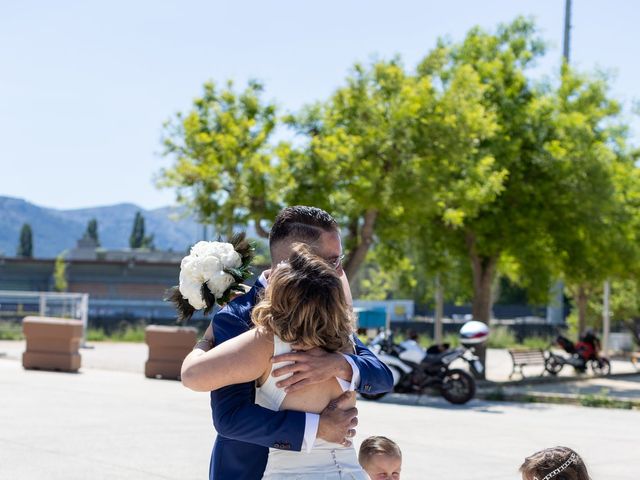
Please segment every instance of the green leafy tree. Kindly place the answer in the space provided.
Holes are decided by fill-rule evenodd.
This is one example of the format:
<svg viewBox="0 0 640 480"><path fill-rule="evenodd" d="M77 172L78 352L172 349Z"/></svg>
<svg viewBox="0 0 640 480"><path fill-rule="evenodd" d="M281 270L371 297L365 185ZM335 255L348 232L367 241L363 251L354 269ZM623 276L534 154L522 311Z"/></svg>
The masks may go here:
<svg viewBox="0 0 640 480"><path fill-rule="evenodd" d="M161 171L158 181L158 186L176 188L178 201L197 213L201 222L214 225L215 230L229 236L237 225L247 225L250 220L254 222L259 236L268 237L268 230L262 225L262 219L273 219L281 206L280 188L277 183L280 175L269 141L276 125L276 108L274 104L262 102L263 85L253 80L240 94L234 91L232 82L228 82L224 88L217 88L213 82L205 83L202 96L194 100L192 109L185 114L179 113L165 124L163 143L165 148L164 155L174 159L174 165Z"/></svg>
<svg viewBox="0 0 640 480"><path fill-rule="evenodd" d="M140 212L136 212L133 225L132 230L129 241L130 248L136 249L137 248L145 248L154 249L153 235L149 236L145 235L145 222L144 217Z"/></svg>
<svg viewBox="0 0 640 480"><path fill-rule="evenodd" d="M29 258L33 258L33 235L31 227L28 223L24 223L21 229L18 248L17 251L17 256L22 257Z"/></svg>
<svg viewBox="0 0 640 480"><path fill-rule="evenodd" d="M589 296L601 291L603 282L609 278L628 278L630 273L637 272L640 253L638 246L638 220L640 189L638 170L624 140L625 130L614 123L621 107L607 96L607 84L604 78L591 78L575 73L565 66L557 96L555 120L556 140L549 144L549 149L557 163L563 165L566 172L559 197L566 204L558 216L558 226L553 231L560 254L559 258L567 289L577 308L578 319L577 328L579 335L587 326ZM569 224L572 228L561 228Z"/></svg>
<svg viewBox="0 0 640 480"><path fill-rule="evenodd" d="M353 280L373 244L377 230L390 217L403 214L399 203L403 186L411 169L410 165L413 155L412 124L421 109L428 109L427 105L433 102L433 90L426 81L419 85L408 75L397 61L375 63L370 70L357 64L345 87L339 88L326 104L309 108L292 123L298 131L306 136L307 142L303 149L289 155L288 162L293 181L287 196L287 203L294 204L299 203L319 206L331 212L346 228L345 244L348 254L344 267L349 278Z"/></svg>
<svg viewBox="0 0 640 480"><path fill-rule="evenodd" d="M66 292L68 288L68 284L66 276L66 264L64 254L59 254L56 258L54 266L54 287L55 291L60 292Z"/></svg>
<svg viewBox="0 0 640 480"><path fill-rule="evenodd" d="M348 254L344 269L353 283L360 268L374 244L380 244L383 250L403 251L403 240L414 240L416 228L427 212L446 210L447 219L452 212L442 203L454 190L465 197L464 202L474 195L494 195L496 180L491 158L485 158L481 166L469 165L470 154L477 149L478 140L491 132L492 115L476 105L483 92L478 76L468 69L460 69L454 73L448 85L443 89L435 85L429 77L418 77L407 74L397 60L374 63L369 69L357 64L346 86L339 88L326 104L309 108L292 123L309 140L304 148L289 156L288 168L294 180L286 198L288 203L304 203L322 206L335 215L346 228L345 244ZM465 180L450 176L450 164L466 161L472 173ZM399 257L383 267L399 268L404 259Z"/></svg>
<svg viewBox="0 0 640 480"><path fill-rule="evenodd" d="M544 205L545 184L533 186L530 182L538 178L539 162L545 131L545 107L541 105L525 74L527 66L543 52L542 43L537 37L532 23L521 18L511 24L500 27L494 35L477 28L472 29L461 44L442 42L420 63L419 75L428 77L447 88L458 75L465 79L476 77L483 87L475 110L470 110L468 124L483 121L490 111L492 121L488 134L476 139L474 148L467 148L460 157L463 161L452 161L447 165L448 179L436 193L438 210L424 212L424 249L437 255L446 251L449 258L456 259L465 256L470 261L473 284L473 316L478 320L488 322L491 316L492 288L501 256L507 252L535 251L538 247L530 232L539 230L542 221L537 211ZM451 101L457 105L457 95ZM447 268L436 264L435 269Z"/></svg>
<svg viewBox="0 0 640 480"><path fill-rule="evenodd" d="M85 236L95 241L96 245L100 246L100 243L98 233L98 224L97 219L93 218L88 222L87 227L85 232Z"/></svg>
<svg viewBox="0 0 640 480"><path fill-rule="evenodd" d="M532 22L519 18L510 24L499 27L495 34L473 28L461 44L442 43L424 59L419 69L421 74L439 78L445 86L455 70L464 66L472 68L486 89L479 103L495 115L495 128L492 134L480 141L475 162L479 166L490 157L492 171L504 173L502 177L495 176L494 195L464 203L465 196L453 188L451 196L440 199L445 209L432 215L424 214L427 245L435 242L436 248L424 249L442 253L439 243L453 258L465 254L471 263L473 286L473 314L475 319L486 322L490 320L497 274L501 269L525 288L533 298L546 299L551 277L563 271L568 278L593 278L596 283L601 276L595 272L600 244L611 247L612 243L598 226L604 217L608 225L618 215L614 177L616 158L613 138L602 125L616 115L615 105L604 96L601 84L580 80L565 69L559 89L534 85L526 75L527 68L543 51ZM462 179L469 175L468 163L456 162L450 169ZM595 250L583 253L594 260L594 267L589 270L578 253L578 248ZM622 241L624 234L612 233L612 237ZM584 270L584 277L572 273ZM625 249L616 249L617 255Z"/></svg>
<svg viewBox="0 0 640 480"><path fill-rule="evenodd" d="M612 325L621 324L629 330L636 344L640 346L640 279L637 275L632 278L618 279L611 281L610 300L610 312ZM602 294L603 290L602 285L599 289L594 287L584 309L584 314L589 327L597 330L602 328L603 308ZM569 317L568 322L571 328L577 335L578 331L578 316L575 310Z"/></svg>
<svg viewBox="0 0 640 480"><path fill-rule="evenodd" d="M610 307L613 319L622 322L629 330L632 334L637 346L640 346L640 283L637 277L632 279L617 280L612 282ZM602 318L602 302L593 302L592 300L591 305L596 315L596 318Z"/></svg>

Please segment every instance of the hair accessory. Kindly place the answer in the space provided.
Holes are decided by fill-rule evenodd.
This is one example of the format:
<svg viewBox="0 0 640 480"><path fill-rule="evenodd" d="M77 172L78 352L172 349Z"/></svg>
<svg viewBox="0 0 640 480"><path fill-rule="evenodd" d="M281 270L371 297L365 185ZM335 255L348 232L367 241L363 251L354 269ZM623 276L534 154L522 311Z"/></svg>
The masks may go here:
<svg viewBox="0 0 640 480"><path fill-rule="evenodd" d="M572 453L567 461L557 468L546 475L542 480L549 480L556 476L560 473L566 469L573 463L578 463L578 458L576 454ZM539 477L534 476L534 480L541 480L537 478Z"/></svg>

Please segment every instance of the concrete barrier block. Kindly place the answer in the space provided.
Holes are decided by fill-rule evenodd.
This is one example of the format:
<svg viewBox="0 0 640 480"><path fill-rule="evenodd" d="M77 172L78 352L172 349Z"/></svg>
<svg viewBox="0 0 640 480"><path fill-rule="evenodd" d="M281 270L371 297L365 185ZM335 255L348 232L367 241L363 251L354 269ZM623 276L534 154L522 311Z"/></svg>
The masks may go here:
<svg viewBox="0 0 640 480"><path fill-rule="evenodd" d="M149 360L145 362L145 376L149 378L158 378L179 380L182 361L169 361Z"/></svg>
<svg viewBox="0 0 640 480"><path fill-rule="evenodd" d="M68 339L66 338L42 337L35 337L31 336L26 338L26 350L29 352L40 352L77 354L79 350L81 339L77 338Z"/></svg>
<svg viewBox="0 0 640 480"><path fill-rule="evenodd" d="M187 349L183 346L177 347L160 347L156 346L149 349L149 361L175 361L182 362L186 356L193 348L193 343Z"/></svg>
<svg viewBox="0 0 640 480"><path fill-rule="evenodd" d="M23 355L23 368L31 369L56 370L74 372L79 370L81 363L79 348L83 333L83 321L58 318L28 316L23 321L23 331L26 338L26 350Z"/></svg>
<svg viewBox="0 0 640 480"><path fill-rule="evenodd" d="M37 337L60 338L81 338L83 333L83 325L82 321L49 317L43 317L29 316L24 318L23 323L23 332L26 337L32 336Z"/></svg>
<svg viewBox="0 0 640 480"><path fill-rule="evenodd" d="M197 338L197 330L192 327L178 327L151 325L145 329L145 340L149 348L149 354L147 362L145 364L145 377L154 378L179 379L181 366L183 360L192 349L196 342Z"/></svg>
<svg viewBox="0 0 640 480"><path fill-rule="evenodd" d="M197 330L192 327L163 326L157 325L148 325L145 330L145 340L148 345L172 347L186 346L193 347L197 338Z"/></svg>
<svg viewBox="0 0 640 480"><path fill-rule="evenodd" d="M78 354L48 353L26 351L23 354L23 368L28 369L56 370L68 372L76 372L80 369L81 363L81 356Z"/></svg>

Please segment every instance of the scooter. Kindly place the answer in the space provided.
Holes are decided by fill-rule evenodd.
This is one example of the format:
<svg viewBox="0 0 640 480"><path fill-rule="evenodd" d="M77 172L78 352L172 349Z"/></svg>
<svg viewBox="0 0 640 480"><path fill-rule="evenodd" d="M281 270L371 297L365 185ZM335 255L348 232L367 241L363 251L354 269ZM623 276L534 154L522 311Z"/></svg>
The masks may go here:
<svg viewBox="0 0 640 480"><path fill-rule="evenodd" d="M571 340L561 335L556 338L555 343L568 353L568 357L555 353L549 348L545 354L545 370L554 375L557 375L565 365L572 365L577 372L584 374L589 366L595 375L608 375L611 370L610 359L599 355L600 347L600 342L597 336L592 332L587 332L575 345Z"/></svg>
<svg viewBox="0 0 640 480"><path fill-rule="evenodd" d="M467 352L467 348L461 347L452 349L447 346L431 347L429 352L424 350L413 340L408 340L398 344L394 343L392 332L381 332L370 344L370 348L374 354L388 366L392 373L394 382L394 392L401 393L421 393L427 388L436 388L447 401L454 404L465 404L474 397L476 388L475 381L471 375L462 369L452 369L448 366L457 358L462 358L474 364L474 368L483 368L477 358ZM362 394L365 399L375 400L382 398L385 394Z"/></svg>

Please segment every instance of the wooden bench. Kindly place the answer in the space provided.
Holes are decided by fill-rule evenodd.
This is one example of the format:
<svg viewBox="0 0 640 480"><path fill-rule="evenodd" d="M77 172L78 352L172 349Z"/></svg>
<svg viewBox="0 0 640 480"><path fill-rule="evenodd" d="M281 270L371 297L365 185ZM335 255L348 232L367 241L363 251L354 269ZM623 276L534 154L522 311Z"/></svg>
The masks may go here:
<svg viewBox="0 0 640 480"><path fill-rule="evenodd" d="M515 373L520 373L523 379L525 376L522 369L525 366L544 366L545 362L545 356L543 350L539 349L509 349L508 351L511 356L513 365L512 367L512 371L509 377L511 379ZM516 372L518 368L519 372Z"/></svg>

